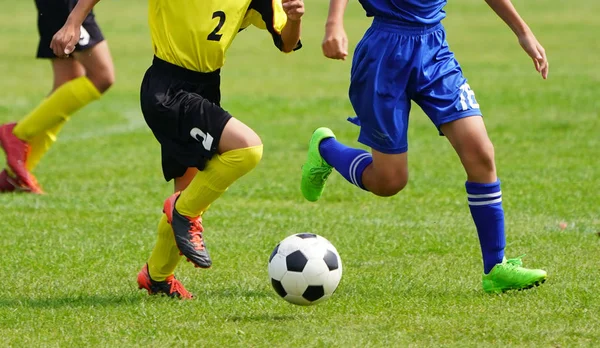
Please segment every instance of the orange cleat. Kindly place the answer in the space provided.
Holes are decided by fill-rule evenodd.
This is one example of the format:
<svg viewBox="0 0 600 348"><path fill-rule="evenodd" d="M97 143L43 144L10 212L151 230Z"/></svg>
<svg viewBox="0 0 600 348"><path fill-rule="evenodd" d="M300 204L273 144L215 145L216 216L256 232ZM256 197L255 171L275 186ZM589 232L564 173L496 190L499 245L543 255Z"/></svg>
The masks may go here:
<svg viewBox="0 0 600 348"><path fill-rule="evenodd" d="M34 176L26 168L27 157L31 148L28 143L18 138L13 134L13 130L17 123L9 123L0 126L0 145L6 154L7 165L15 175L19 185L24 191L28 191L37 194L42 194L43 191Z"/></svg>
<svg viewBox="0 0 600 348"><path fill-rule="evenodd" d="M147 265L146 263L138 274L137 279L139 289L146 289L150 295L161 294L165 294L170 297L184 299L193 299L193 295L186 290L182 283L175 279L174 275L167 277L165 281L155 281L150 278Z"/></svg>
<svg viewBox="0 0 600 348"><path fill-rule="evenodd" d="M165 202L163 211L166 215L168 221L171 225L174 235L176 243L182 255L183 255L198 268L210 268L213 263L206 248L203 237L203 231L202 220L200 216L191 218L181 215L175 208L175 204L181 192L177 192L169 197Z"/></svg>

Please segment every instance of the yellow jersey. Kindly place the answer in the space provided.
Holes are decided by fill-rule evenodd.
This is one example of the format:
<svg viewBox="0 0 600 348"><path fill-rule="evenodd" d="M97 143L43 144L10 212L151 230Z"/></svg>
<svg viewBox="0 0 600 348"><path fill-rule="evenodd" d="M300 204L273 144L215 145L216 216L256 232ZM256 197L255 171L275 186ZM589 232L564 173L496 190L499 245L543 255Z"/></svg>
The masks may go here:
<svg viewBox="0 0 600 348"><path fill-rule="evenodd" d="M281 0L149 0L149 23L154 53L159 58L172 64L191 70L201 72L212 72L221 68L225 60L225 54L238 32L251 25L268 30L278 48L282 48L281 32L287 21L287 16L283 10Z"/></svg>

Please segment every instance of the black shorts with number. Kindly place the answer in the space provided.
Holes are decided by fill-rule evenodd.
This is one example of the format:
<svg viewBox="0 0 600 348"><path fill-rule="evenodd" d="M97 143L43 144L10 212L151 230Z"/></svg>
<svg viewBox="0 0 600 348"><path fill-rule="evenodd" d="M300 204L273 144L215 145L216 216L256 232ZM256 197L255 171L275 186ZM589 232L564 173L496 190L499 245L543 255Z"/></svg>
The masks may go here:
<svg viewBox="0 0 600 348"><path fill-rule="evenodd" d="M226 124L232 117L229 113L220 107L220 70L209 73L196 72L172 64L155 57L152 65L147 71L142 82L140 98L142 111L148 125L161 145L163 175L167 181L182 176L188 168L194 167L203 170L207 162L217 151L222 132Z"/></svg>
<svg viewBox="0 0 600 348"><path fill-rule="evenodd" d="M36 6L38 10L38 28L40 39L37 54L37 58L56 58L49 46L54 35L65 23L70 13L77 3L77 0L35 0ZM79 42L76 46L75 51L82 51L92 47L104 40L101 30L96 22L93 12L91 12L85 19L82 25L80 38Z"/></svg>

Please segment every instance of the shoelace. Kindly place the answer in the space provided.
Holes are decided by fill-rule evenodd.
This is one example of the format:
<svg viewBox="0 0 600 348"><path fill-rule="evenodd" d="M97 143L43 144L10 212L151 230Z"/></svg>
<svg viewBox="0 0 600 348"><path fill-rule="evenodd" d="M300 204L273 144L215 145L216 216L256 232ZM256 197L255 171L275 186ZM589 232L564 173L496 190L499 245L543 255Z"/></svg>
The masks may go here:
<svg viewBox="0 0 600 348"><path fill-rule="evenodd" d="M192 294L187 291L184 287L183 284L173 277L171 279L167 279L170 285L170 294L177 293L181 296L181 298L189 299L193 298Z"/></svg>
<svg viewBox="0 0 600 348"><path fill-rule="evenodd" d="M326 167L314 167L310 169L311 179L310 179L313 184L320 185L326 180L331 173L331 169Z"/></svg>
<svg viewBox="0 0 600 348"><path fill-rule="evenodd" d="M527 255L525 254L522 255L512 259L507 259L506 262L509 265L515 267L520 267L523 265L522 260L523 257Z"/></svg>
<svg viewBox="0 0 600 348"><path fill-rule="evenodd" d="M202 221L200 217L198 217L198 218L190 220L191 226L189 232L192 238L190 239L191 243L195 245L194 246L195 250L204 250L205 246L203 240L203 236L202 234L203 230Z"/></svg>

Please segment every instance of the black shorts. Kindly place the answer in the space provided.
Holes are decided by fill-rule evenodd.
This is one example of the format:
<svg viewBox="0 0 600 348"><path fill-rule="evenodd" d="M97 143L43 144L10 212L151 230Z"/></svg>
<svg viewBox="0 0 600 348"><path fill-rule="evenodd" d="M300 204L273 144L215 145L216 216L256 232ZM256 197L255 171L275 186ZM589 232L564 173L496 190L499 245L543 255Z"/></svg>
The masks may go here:
<svg viewBox="0 0 600 348"><path fill-rule="evenodd" d="M167 181L182 176L188 168L193 167L203 170L207 162L217 151L222 132L226 124L232 117L229 113L220 107L220 70L209 73L196 72L169 63L155 57L152 65L147 71L142 82L140 98L142 111L146 122L161 145L162 167L164 176Z"/></svg>
<svg viewBox="0 0 600 348"><path fill-rule="evenodd" d="M38 29L40 37L37 54L37 58L56 58L50 48L50 44L54 35L65 23L72 9L76 6L77 0L35 0L36 6L38 10ZM75 51L82 51L92 47L105 40L96 21L93 12L92 11L85 19L82 25L79 43L75 46Z"/></svg>

